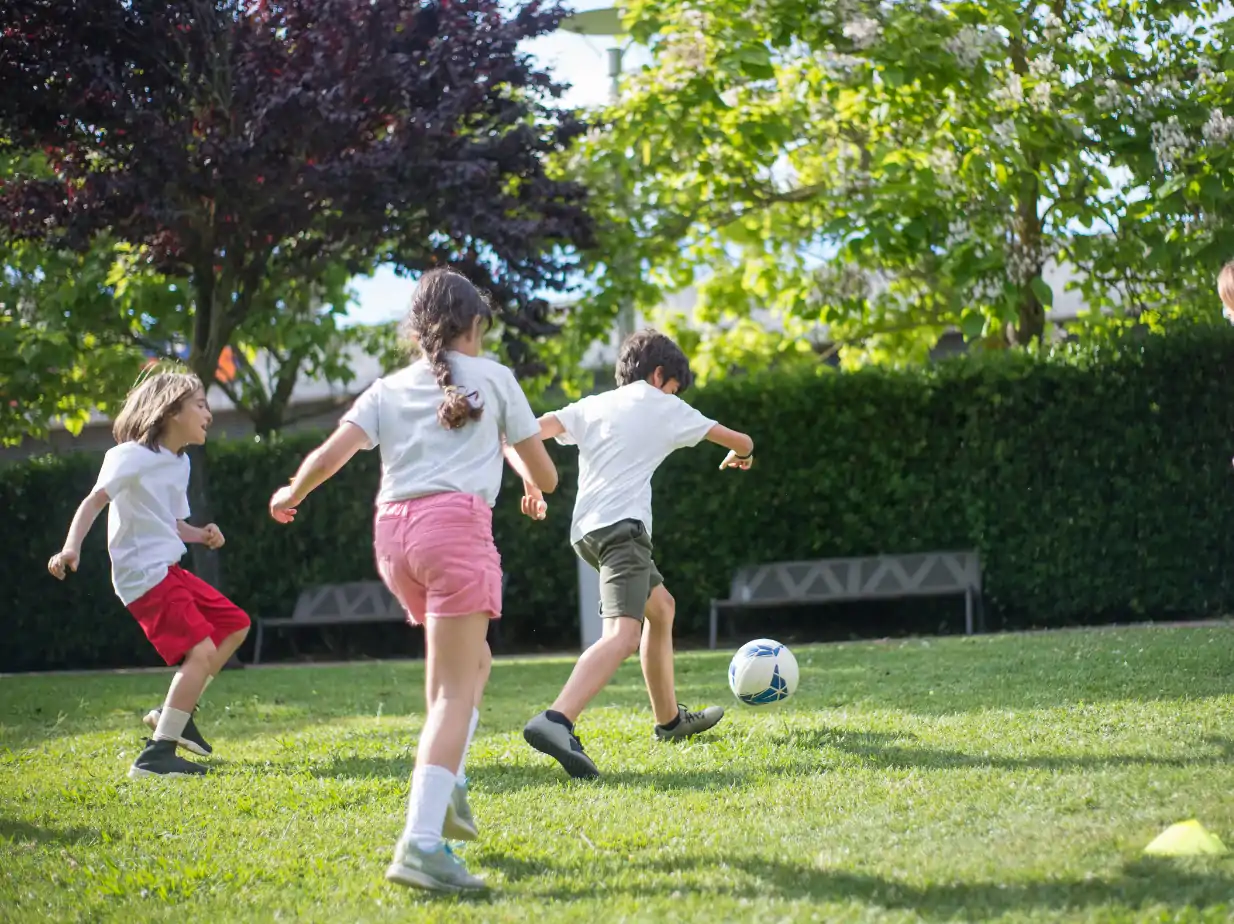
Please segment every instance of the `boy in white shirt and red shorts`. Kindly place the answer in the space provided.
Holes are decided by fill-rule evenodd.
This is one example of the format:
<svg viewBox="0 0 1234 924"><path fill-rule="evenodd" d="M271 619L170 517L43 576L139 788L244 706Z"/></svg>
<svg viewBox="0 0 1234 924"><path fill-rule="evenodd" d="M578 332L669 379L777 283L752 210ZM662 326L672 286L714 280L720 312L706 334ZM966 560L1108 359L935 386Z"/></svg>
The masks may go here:
<svg viewBox="0 0 1234 924"><path fill-rule="evenodd" d="M218 549L225 540L215 523L200 528L187 524L190 465L185 449L204 443L212 417L201 381L192 374L164 372L148 376L131 391L112 428L118 445L106 453L95 487L78 507L62 550L51 558L48 567L52 575L63 581L67 571L77 571L82 543L101 510L108 505L108 544L114 589L167 665L179 665L162 707L152 710L146 718L154 733L128 772L129 778L205 775L207 767L178 756L178 745L204 757L213 751L193 722L193 712L206 687L248 635L250 617L214 588L178 565L190 541Z"/></svg>

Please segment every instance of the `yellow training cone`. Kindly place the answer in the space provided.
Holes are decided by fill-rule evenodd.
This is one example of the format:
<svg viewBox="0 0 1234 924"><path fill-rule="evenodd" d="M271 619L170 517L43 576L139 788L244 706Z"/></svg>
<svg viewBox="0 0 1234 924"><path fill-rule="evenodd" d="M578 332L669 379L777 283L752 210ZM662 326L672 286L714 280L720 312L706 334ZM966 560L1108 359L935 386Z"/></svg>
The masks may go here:
<svg viewBox="0 0 1234 924"><path fill-rule="evenodd" d="M1143 850L1145 854L1160 856L1178 856L1223 855L1228 852L1220 838L1209 832L1196 820L1189 820L1171 826L1164 831Z"/></svg>

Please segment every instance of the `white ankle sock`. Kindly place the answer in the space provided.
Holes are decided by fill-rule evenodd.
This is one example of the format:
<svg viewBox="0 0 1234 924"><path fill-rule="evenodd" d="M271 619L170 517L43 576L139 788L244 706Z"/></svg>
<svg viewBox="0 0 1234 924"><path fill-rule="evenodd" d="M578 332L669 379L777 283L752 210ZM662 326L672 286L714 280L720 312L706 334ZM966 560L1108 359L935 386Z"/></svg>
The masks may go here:
<svg viewBox="0 0 1234 924"><path fill-rule="evenodd" d="M432 851L443 843L442 832L447 809L457 779L455 774L447 768L434 765L417 766L413 773L409 799L407 821L403 836L403 841L415 843L421 850Z"/></svg>
<svg viewBox="0 0 1234 924"><path fill-rule="evenodd" d="M181 736L190 718L190 714L174 708L165 706L162 710L152 740L168 740L177 741Z"/></svg>
<svg viewBox="0 0 1234 924"><path fill-rule="evenodd" d="M457 777L460 784L465 782L465 768L468 751L478 725L480 714L478 709L473 708L473 712L471 718L461 760L459 765Z"/></svg>

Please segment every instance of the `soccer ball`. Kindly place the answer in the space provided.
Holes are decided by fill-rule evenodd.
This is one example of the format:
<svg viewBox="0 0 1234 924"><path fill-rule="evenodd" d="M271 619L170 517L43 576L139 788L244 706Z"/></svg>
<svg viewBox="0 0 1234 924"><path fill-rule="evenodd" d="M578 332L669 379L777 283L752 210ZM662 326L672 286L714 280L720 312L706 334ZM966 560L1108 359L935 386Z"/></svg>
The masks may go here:
<svg viewBox="0 0 1234 924"><path fill-rule="evenodd" d="M796 659L787 647L771 639L758 639L749 642L740 648L731 661L729 671L729 685L735 696L743 703L753 706L767 705L786 699L794 693L798 684L799 673Z"/></svg>

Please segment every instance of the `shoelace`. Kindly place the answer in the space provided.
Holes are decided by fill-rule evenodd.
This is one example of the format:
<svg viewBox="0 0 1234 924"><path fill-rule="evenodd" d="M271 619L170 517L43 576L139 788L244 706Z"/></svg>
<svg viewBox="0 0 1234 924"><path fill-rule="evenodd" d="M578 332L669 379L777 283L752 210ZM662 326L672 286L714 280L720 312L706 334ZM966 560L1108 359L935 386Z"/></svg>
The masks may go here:
<svg viewBox="0 0 1234 924"><path fill-rule="evenodd" d="M584 753L584 748L579 738L574 734L570 732L571 750L581 753Z"/></svg>

